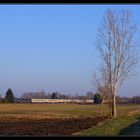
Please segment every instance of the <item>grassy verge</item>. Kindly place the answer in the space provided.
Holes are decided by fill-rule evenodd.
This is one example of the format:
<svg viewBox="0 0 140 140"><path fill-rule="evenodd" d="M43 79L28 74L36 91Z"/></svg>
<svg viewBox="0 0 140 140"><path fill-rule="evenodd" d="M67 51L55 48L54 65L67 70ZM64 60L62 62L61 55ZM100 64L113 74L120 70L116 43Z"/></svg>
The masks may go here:
<svg viewBox="0 0 140 140"><path fill-rule="evenodd" d="M140 135L140 133L136 133L139 131L140 131L140 127L137 126L140 126L140 122L138 116L136 115L132 115L134 116L120 116L116 118L114 118L100 125L95 126L95 127L85 131L80 132L78 135L83 136L108 136L125 135ZM135 130L134 128L135 126Z"/></svg>

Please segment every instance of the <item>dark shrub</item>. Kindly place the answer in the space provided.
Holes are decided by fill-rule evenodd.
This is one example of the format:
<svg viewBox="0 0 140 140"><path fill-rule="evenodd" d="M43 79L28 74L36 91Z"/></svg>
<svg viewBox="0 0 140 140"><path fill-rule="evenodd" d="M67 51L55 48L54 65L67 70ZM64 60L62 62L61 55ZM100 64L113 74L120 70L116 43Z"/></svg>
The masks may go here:
<svg viewBox="0 0 140 140"><path fill-rule="evenodd" d="M102 102L102 98L100 94L96 93L98 94L95 94L93 99L95 104L100 104Z"/></svg>

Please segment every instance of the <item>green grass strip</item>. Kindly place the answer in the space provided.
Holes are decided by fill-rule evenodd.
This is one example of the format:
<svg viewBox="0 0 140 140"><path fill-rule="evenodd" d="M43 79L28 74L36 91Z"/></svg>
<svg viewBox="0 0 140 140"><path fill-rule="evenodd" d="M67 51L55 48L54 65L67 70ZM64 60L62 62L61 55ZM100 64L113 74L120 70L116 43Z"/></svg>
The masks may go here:
<svg viewBox="0 0 140 140"><path fill-rule="evenodd" d="M139 131L140 133L140 122L139 118L136 116L120 116L116 118L114 118L100 125L95 126L95 127L85 131L83 131L77 135L84 136L109 136L126 135L134 135ZM134 128L135 126L135 130ZM138 135L138 133L136 134ZM140 134L139 132L139 136ZM136 133L133 133L134 132Z"/></svg>

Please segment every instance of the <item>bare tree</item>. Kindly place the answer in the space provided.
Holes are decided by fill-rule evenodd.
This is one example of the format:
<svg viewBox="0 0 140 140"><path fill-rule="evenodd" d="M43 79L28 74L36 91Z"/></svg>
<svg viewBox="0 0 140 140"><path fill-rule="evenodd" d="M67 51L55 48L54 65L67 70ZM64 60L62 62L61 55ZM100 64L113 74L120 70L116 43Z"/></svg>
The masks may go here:
<svg viewBox="0 0 140 140"><path fill-rule="evenodd" d="M45 98L47 98L46 92L42 89L41 91L35 92L26 92L22 94L21 98L27 99L34 98L40 99Z"/></svg>
<svg viewBox="0 0 140 140"><path fill-rule="evenodd" d="M102 63L101 70L102 76L106 85L108 90L108 94L111 95L111 112L112 116L116 117L117 116L116 105L116 98L117 88L122 84L124 80L130 73L136 64L136 57L135 53L136 47L134 40L134 36L136 29L136 27L132 20L132 16L131 12L127 10L117 11L108 9L106 12L101 24L98 29L97 40L96 46L99 51L99 53L101 57Z"/></svg>
<svg viewBox="0 0 140 140"><path fill-rule="evenodd" d="M86 92L85 98L88 99L93 99L94 95L94 93L90 91Z"/></svg>

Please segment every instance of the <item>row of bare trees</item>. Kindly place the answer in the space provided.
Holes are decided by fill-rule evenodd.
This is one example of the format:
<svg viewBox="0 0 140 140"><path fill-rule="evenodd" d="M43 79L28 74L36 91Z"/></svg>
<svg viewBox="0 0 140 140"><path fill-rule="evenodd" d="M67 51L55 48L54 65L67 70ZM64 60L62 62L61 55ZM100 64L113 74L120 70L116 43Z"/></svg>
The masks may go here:
<svg viewBox="0 0 140 140"><path fill-rule="evenodd" d="M47 99L51 99L53 94L57 95L56 96L56 98L61 99L93 99L94 95L94 93L89 91L84 95L80 95L76 93L75 95L67 94L63 94L59 92L47 93L43 90L35 92L26 92L22 94L21 98L25 99L29 99L33 98L40 99L38 98L42 99L40 98Z"/></svg>
<svg viewBox="0 0 140 140"><path fill-rule="evenodd" d="M133 21L131 12L127 10L123 10L119 11L108 9L103 17L101 24L99 26L97 34L96 45L98 51L100 55L101 61L102 62L100 68L99 73L100 71L100 77L94 76L94 83L96 84L97 90L102 96L103 99L108 101L108 106L110 110L113 117L117 117L116 102L116 96L118 87L122 85L123 81L130 75L133 69L136 65L137 60L136 56L136 51L137 47L134 40L136 31L136 26ZM102 111L103 103L102 101L100 108L100 115L102 115Z"/></svg>

